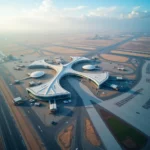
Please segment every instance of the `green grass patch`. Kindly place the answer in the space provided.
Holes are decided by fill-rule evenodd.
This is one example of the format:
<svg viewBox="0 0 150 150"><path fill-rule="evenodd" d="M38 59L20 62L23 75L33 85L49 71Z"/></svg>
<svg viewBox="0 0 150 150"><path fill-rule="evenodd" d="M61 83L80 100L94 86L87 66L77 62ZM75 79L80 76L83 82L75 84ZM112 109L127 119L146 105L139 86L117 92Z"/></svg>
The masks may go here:
<svg viewBox="0 0 150 150"><path fill-rule="evenodd" d="M132 138L132 139L140 148L143 147L147 140L146 136L145 136L141 133L129 125L125 123L114 117L112 117L107 120L108 122L108 123L113 131L114 134L119 141L122 142L127 138L125 137L129 137Z"/></svg>

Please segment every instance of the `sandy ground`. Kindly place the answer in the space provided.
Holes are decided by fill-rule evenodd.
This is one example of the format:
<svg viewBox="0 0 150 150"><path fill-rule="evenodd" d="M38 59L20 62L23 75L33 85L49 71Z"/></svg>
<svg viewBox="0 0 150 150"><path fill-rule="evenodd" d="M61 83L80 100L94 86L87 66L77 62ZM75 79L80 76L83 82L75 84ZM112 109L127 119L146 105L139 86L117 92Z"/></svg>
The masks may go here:
<svg viewBox="0 0 150 150"><path fill-rule="evenodd" d="M150 58L150 55L146 54L141 54L128 52L122 51L113 50L112 52L111 50L112 53L125 55L136 56L145 57L146 58Z"/></svg>
<svg viewBox="0 0 150 150"><path fill-rule="evenodd" d="M92 145L96 146L100 146L101 144L101 142L97 136L92 125L90 120L88 119L86 119L85 122L85 134L87 139Z"/></svg>
<svg viewBox="0 0 150 150"><path fill-rule="evenodd" d="M113 91L106 90L102 90L104 91L100 92L100 94L98 93L101 98L105 97L109 97L114 95L118 93L118 91L112 90Z"/></svg>
<svg viewBox="0 0 150 150"><path fill-rule="evenodd" d="M59 54L59 53L68 54L83 54L86 52L84 51L75 49L67 48L60 47L54 46L50 46L52 47L46 47L43 49L48 50L49 50Z"/></svg>
<svg viewBox="0 0 150 150"><path fill-rule="evenodd" d="M86 46L82 45L81 46L77 46L76 48L89 50L95 50L95 47L89 47L85 45Z"/></svg>
<svg viewBox="0 0 150 150"><path fill-rule="evenodd" d="M79 47L83 47L88 49L92 49L91 50L96 48L97 46L101 47L108 46L112 44L116 43L126 38L114 38L110 40L103 40L105 39L97 40L93 40L87 39L93 37L93 35L92 35L82 38L81 37L67 40L63 41L60 43L58 43L64 46L77 47L77 48Z"/></svg>
<svg viewBox="0 0 150 150"><path fill-rule="evenodd" d="M150 51L150 38L148 37L143 37L139 38L124 44L119 47L119 49L127 50L125 49L130 50L134 50L132 51L136 50L140 50L141 52L144 51Z"/></svg>
<svg viewBox="0 0 150 150"><path fill-rule="evenodd" d="M129 79L136 79L136 75L126 75L125 77Z"/></svg>
<svg viewBox="0 0 150 150"><path fill-rule="evenodd" d="M123 50L122 49L119 51L131 52L143 54L149 54L150 56L150 51L146 51L136 50L127 50L129 49L125 50L127 49ZM119 50L119 49L118 48L118 50Z"/></svg>
<svg viewBox="0 0 150 150"><path fill-rule="evenodd" d="M52 54L51 52L47 52L43 51L43 54L49 56L53 55Z"/></svg>
<svg viewBox="0 0 150 150"><path fill-rule="evenodd" d="M72 137L73 133L73 125L71 125L64 130L58 135L58 141L62 149L63 150L69 150L71 146Z"/></svg>
<svg viewBox="0 0 150 150"><path fill-rule="evenodd" d="M23 34L25 35L19 35L15 34L15 35L8 36L6 40L2 38L2 39L0 42L1 50L5 53L10 54L8 53L12 53L15 55L28 54L24 51L30 51L43 49L45 47L50 47L53 45L58 45L58 49L59 47L60 51L58 50L55 51L60 53L62 46L68 46L73 47L72 50L70 48L70 52L73 56L74 53L77 53L82 56L84 52L85 54L84 50L80 52L80 50L75 50L75 52L73 48L85 49L85 51L88 50L95 50L96 47L101 47L108 46L112 44L116 43L125 39L125 37L113 37L112 39L108 40L103 39L99 40L89 40L95 36L95 35L96 34L92 32L93 33L85 33L63 34L37 34L29 35ZM108 34L109 33L96 33L97 34L101 35L100 36ZM64 54L66 54L68 50L64 50Z"/></svg>
<svg viewBox="0 0 150 150"><path fill-rule="evenodd" d="M22 51L26 50L26 48L22 46L18 46L20 45L13 43L15 44L9 43L8 43L3 46L2 47L2 51L5 53L11 53L12 52L21 50Z"/></svg>
<svg viewBox="0 0 150 150"><path fill-rule="evenodd" d="M26 55L29 55L33 53L35 51L31 50L22 50L18 51L14 51L10 53L14 56ZM11 54L7 52L6 54Z"/></svg>
<svg viewBox="0 0 150 150"><path fill-rule="evenodd" d="M107 60L121 62L127 62L128 60L128 58L126 57L114 55L108 54L101 54L101 57Z"/></svg>
<svg viewBox="0 0 150 150"><path fill-rule="evenodd" d="M38 137L38 136L33 128L27 119L17 107L13 105L12 101L13 97L10 91L4 81L1 78L0 83L0 87L4 96L4 97L6 100L9 106L10 107L15 119L18 126L25 141L27 145L28 149L44 150L44 149L41 145L41 143Z"/></svg>

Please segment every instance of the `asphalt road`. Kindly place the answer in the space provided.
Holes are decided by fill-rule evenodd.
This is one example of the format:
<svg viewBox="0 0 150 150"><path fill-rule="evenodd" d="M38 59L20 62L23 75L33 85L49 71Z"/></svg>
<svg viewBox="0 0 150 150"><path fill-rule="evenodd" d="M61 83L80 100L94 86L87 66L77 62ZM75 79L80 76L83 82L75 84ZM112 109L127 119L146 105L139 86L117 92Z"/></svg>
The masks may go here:
<svg viewBox="0 0 150 150"><path fill-rule="evenodd" d="M87 53L83 56L88 57L89 57L93 55L98 54L100 51L100 54L107 53L108 53L112 50L113 50L119 46L132 40L133 39L140 37L140 35L137 35L133 36L129 38L119 42L111 45L103 48L99 47L97 47L95 51L90 51L92 52Z"/></svg>
<svg viewBox="0 0 150 150"><path fill-rule="evenodd" d="M7 150L25 150L27 149L22 138L20 133L16 125L14 120L8 107L1 93L0 94L0 130L3 137L2 140L3 138L4 148Z"/></svg>

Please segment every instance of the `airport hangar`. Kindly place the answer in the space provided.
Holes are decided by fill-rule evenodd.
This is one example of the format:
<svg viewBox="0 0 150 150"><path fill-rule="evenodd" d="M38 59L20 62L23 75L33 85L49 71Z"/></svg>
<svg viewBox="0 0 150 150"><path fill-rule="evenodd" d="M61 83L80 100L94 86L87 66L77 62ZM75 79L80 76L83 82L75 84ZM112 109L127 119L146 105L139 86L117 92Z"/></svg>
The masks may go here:
<svg viewBox="0 0 150 150"><path fill-rule="evenodd" d="M71 57L72 59L72 61L67 64L62 65L64 64L56 65L50 64L43 60L36 61L29 65L28 68L37 68L41 67L54 69L57 73L55 77L46 83L30 88L26 88L27 91L29 95L35 99L44 101L57 100L63 100L70 99L72 94L60 86L60 80L62 77L72 75L81 77L86 78L92 81L100 88L101 85L109 78L109 74L108 72L98 73L85 73L76 71L72 69L72 67L73 65L81 62L89 61L91 60L85 57Z"/></svg>

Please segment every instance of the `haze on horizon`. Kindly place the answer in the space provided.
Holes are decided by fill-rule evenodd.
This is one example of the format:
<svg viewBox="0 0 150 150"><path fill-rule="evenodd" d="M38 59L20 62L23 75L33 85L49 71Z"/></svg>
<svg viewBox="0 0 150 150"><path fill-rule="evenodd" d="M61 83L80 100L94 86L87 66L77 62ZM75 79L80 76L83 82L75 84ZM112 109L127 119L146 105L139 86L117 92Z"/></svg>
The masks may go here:
<svg viewBox="0 0 150 150"><path fill-rule="evenodd" d="M0 11L0 32L31 32L61 32L80 31L84 32L91 31L114 31L141 32L145 32L149 31L150 21L150 9L149 0L128 0L124 1L116 0L98 0L100 1L94 0L93 1L87 0L81 0L83 1L78 0L74 1L75 0L60 0L62 1L54 0L21 0L23 1L15 0L11 1L5 0L1 0Z"/></svg>

